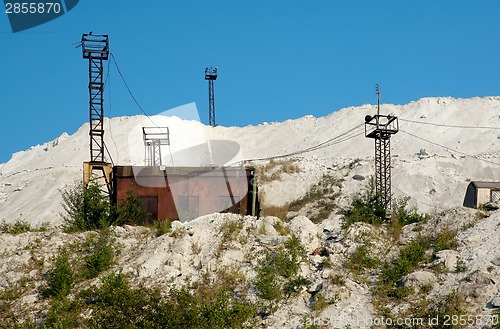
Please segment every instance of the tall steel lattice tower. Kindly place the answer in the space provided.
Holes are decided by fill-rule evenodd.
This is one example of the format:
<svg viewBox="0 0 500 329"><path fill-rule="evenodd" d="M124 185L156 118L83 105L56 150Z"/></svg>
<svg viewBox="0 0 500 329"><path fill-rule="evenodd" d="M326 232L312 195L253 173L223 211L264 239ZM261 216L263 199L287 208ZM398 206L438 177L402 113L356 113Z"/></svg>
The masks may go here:
<svg viewBox="0 0 500 329"><path fill-rule="evenodd" d="M377 110L377 114L373 116L367 115L365 118L365 137L375 139L375 185L377 197L387 213L391 212L391 165L390 142L391 136L399 131L398 119L396 116L380 114L380 88L378 84L376 86L376 92L378 96Z"/></svg>
<svg viewBox="0 0 500 329"><path fill-rule="evenodd" d="M81 41L83 58L88 59L89 65L89 82L88 86L89 92L89 118L90 128L89 132L90 140L90 162L84 162L84 186L87 187L91 180L104 178L107 188L107 192L111 194L111 178L112 164L106 162L105 158L104 131L103 121L104 117L103 90L104 92L103 71L103 61L108 60L109 52L109 44L108 35L95 35L91 32L83 35ZM95 175L95 172L99 172L101 176Z"/></svg>
<svg viewBox="0 0 500 329"><path fill-rule="evenodd" d="M207 67L205 70L205 80L208 80L209 92L209 123L212 127L216 127L215 116L214 93L214 82L217 78L217 74L218 68Z"/></svg>

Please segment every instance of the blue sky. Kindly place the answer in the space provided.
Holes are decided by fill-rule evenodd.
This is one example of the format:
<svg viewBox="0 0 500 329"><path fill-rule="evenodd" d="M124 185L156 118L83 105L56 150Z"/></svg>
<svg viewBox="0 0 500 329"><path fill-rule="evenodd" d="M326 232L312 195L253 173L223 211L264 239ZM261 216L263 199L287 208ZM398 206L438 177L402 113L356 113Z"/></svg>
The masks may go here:
<svg viewBox="0 0 500 329"><path fill-rule="evenodd" d="M56 138L63 132L74 133L88 118L88 64L73 44L86 32L109 34L111 49L130 87L146 112L151 115L190 102L196 102L203 122L208 123L208 93L204 73L205 66L219 66L219 76L215 84L215 103L217 123L226 126L239 126L297 118L308 114L323 116L345 107L376 102L375 83L381 83L383 103L404 104L423 97L436 96L470 97L500 95L500 0L480 0L337 1L331 0L301 1L270 0L234 1L140 1L82 0L75 8L60 18L26 31L12 34L6 13L0 12L0 92L2 119L0 134L0 163L8 161L13 153ZM105 115L111 117L140 114L121 81L115 68L111 66L109 90L105 95Z"/></svg>

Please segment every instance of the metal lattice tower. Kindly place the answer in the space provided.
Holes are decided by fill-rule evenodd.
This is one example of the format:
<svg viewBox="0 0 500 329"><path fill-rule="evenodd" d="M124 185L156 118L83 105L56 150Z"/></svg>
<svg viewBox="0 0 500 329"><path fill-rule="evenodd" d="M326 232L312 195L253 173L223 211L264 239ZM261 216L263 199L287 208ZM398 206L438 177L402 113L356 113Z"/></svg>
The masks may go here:
<svg viewBox="0 0 500 329"><path fill-rule="evenodd" d="M217 78L217 72L218 68L207 67L205 70L205 80L208 80L209 92L209 125L216 127L215 116L214 93L214 82Z"/></svg>
<svg viewBox="0 0 500 329"><path fill-rule="evenodd" d="M89 65L89 82L88 86L89 92L89 118L90 128L89 132L90 140L90 161L84 163L84 186L87 187L95 170L101 171L103 176L99 176L105 179L108 192L111 193L111 182L110 177L112 165L105 161L104 129L103 122L104 116L103 93L104 89L103 74L103 61L108 60L109 54L109 44L108 35L95 35L91 32L82 36L81 42L83 58L88 59Z"/></svg>
<svg viewBox="0 0 500 329"><path fill-rule="evenodd" d="M161 146L166 145L170 145L169 134L169 127L142 127L143 131L143 137L145 148L145 166L162 166Z"/></svg>
<svg viewBox="0 0 500 329"><path fill-rule="evenodd" d="M375 183L376 193L379 201L386 211L386 212L390 212L391 208L391 165L390 142L391 135L395 134L399 131L398 118L391 115L380 115L380 88L378 84L376 86L376 90L378 97L377 114L373 116L367 115L365 118L365 137L375 139Z"/></svg>

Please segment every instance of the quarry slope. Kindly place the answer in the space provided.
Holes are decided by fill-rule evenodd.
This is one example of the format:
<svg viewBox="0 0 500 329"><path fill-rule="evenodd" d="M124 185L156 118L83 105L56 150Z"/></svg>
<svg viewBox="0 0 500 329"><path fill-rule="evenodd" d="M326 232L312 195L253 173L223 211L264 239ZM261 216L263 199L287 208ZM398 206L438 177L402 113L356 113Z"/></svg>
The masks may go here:
<svg viewBox="0 0 500 329"><path fill-rule="evenodd" d="M163 158L165 165L185 165L202 166L213 163L214 153L209 150L187 158L182 151L210 140L236 141L242 147L224 163L236 163L242 159L273 172L283 169L272 179L263 177L259 182L260 196L265 210L286 208L287 204L306 195L311 186L327 181L335 198L335 210L325 216L315 212L316 203L305 203L298 211L286 211L281 218L266 215L260 218L230 214L210 214L186 223L173 222L171 231L160 235L151 228L136 226L111 227L119 249L111 268L95 278L81 281L69 297L77 299L77 290L99 285L102 277L113 272L123 272L133 286L159 287L166 295L173 289L188 287L195 293L195 285L239 283L232 291L236 297L259 306L269 303L257 295L255 280L264 254L276 252L292 236L296 236L305 249L298 274L309 281L292 297L276 301L272 311L256 316L258 328L310 328L304 321L316 321L320 328L380 328L373 321L390 314L395 317L418 316L420 311L456 304L459 309L446 308L440 312L455 311L486 319L500 309L500 261L498 231L500 212L468 209L461 206L467 185L472 180L500 181L500 147L500 115L500 97L457 99L443 97L423 99L406 105L382 105L382 112L398 115L400 132L392 138L393 174L393 190L395 197L410 196L410 204L431 215L426 222L409 224L394 233L390 225L374 225L358 222L346 227L343 216L336 210L349 204L353 194L363 191L373 172L374 141L364 137L364 117L377 111L373 105L346 108L322 118L307 116L296 120L243 127L207 127L197 122L171 117L122 117L106 120L106 143L116 165L143 165L144 150L141 127L151 125L151 119L159 126L169 126L172 145ZM0 309L8 311L0 315L0 325L11 318L44 321L53 302L41 294L46 285L47 274L54 266L54 258L64 246L76 252L70 254L75 265L82 260L85 243L99 232L65 233L56 226L61 224L61 189L82 177L82 161L88 158L88 125L84 124L73 136L64 133L57 139L15 154L10 161L0 166L0 222L11 223L24 221L35 227L47 222L52 227L42 232L0 233ZM409 294L399 298L381 298L375 289L381 282L384 264L395 264L399 252L422 237L434 245L426 247L424 258L397 283ZM353 265L362 249L377 260L378 265L357 270ZM437 248L435 241L441 232L453 234L454 245ZM300 169L287 172L279 160L290 160ZM475 322L463 328L493 328L493 324ZM293 153L290 157L273 159L279 165L269 166L270 157ZM328 141L314 151L301 151Z"/></svg>
<svg viewBox="0 0 500 329"><path fill-rule="evenodd" d="M342 109L320 119L310 116L278 123L265 123L257 126L237 127L207 127L198 122L185 120L174 117L155 116L148 118L143 116L119 117L105 120L105 141L114 163L120 165L143 165L144 151L141 126L152 126L151 119L158 126L169 126L171 147L163 152L165 164L199 166L213 164L208 153L185 158L181 155L183 150L210 140L228 140L238 142L241 148L234 160L262 158L297 152L330 140L324 147L307 153L299 153L293 156L300 164L302 171L297 177L261 188L265 204L281 205L303 195L311 184L317 181L324 170L358 158L360 165L355 167L353 173L368 176L373 174L374 141L364 137L364 116L377 112L373 104ZM442 98L427 98L405 105L382 105L382 113L393 114L399 117L400 132L392 138L391 145L393 160L393 192L397 195L409 195L424 211L461 205L467 184L471 180L500 180L498 168L499 158L500 130L479 127L499 127L500 119L500 97L462 99ZM88 124L83 124L79 130L71 135L64 133L57 139L14 154L9 162L0 165L0 219L9 223L21 220L36 225L43 223L60 224L61 199L59 190L82 176L82 162L88 160ZM360 189L363 182L347 181L343 189L345 193L353 193ZM441 125L478 127L474 128L445 127ZM419 138L441 145L432 144ZM488 160L479 161L477 157Z"/></svg>

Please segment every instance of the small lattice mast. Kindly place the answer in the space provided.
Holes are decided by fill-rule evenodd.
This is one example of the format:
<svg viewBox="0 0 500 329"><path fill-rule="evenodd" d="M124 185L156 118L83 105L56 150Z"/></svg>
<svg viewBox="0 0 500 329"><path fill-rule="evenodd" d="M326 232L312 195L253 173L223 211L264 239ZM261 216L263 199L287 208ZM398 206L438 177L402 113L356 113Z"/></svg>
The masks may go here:
<svg viewBox="0 0 500 329"><path fill-rule="evenodd" d="M391 199L392 195L391 190L391 165L390 142L391 136L399 131L398 118L392 115L380 115L380 87L377 83L376 88L376 92L378 97L377 110L377 114L373 116L367 115L365 118L365 137L375 139L375 186L377 198L388 214L391 210Z"/></svg>
<svg viewBox="0 0 500 329"><path fill-rule="evenodd" d="M214 127L216 126L215 115L214 92L214 82L217 78L217 73L218 69L216 66L215 68L211 67L207 67L205 70L205 80L208 80L209 94L209 125L213 126Z"/></svg>

